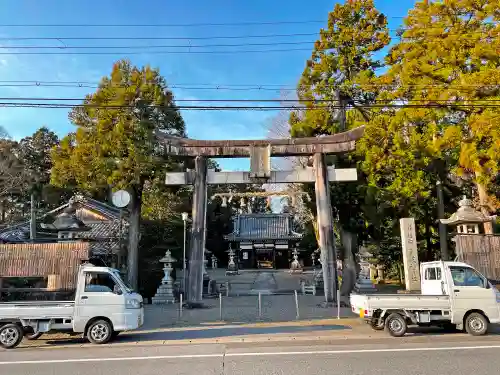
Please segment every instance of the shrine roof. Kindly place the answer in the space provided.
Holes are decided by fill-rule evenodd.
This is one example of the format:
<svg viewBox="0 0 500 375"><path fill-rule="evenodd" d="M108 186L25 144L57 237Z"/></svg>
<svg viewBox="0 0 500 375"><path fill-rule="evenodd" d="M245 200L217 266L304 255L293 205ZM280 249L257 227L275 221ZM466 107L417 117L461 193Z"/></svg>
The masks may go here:
<svg viewBox="0 0 500 375"><path fill-rule="evenodd" d="M302 238L302 234L294 232L292 229L293 219L292 215L288 214L238 214L233 220L233 232L225 236L226 239L230 241L238 241L273 240L299 240Z"/></svg>

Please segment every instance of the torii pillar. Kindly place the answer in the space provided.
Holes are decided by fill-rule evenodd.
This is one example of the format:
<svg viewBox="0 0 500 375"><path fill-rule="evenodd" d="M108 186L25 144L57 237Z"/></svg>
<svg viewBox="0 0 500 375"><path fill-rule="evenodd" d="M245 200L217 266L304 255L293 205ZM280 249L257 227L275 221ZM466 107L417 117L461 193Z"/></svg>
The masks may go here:
<svg viewBox="0 0 500 375"><path fill-rule="evenodd" d="M207 191L207 184L238 184L261 183L271 184L284 183L315 183L318 225L326 302L333 302L336 296L337 284L336 262L337 258L333 230L333 222L329 186L329 182L357 181L357 172L355 168L338 169L326 166L325 155L348 152L355 149L355 141L363 135L364 128L360 127L350 131L329 136L292 139L244 140L202 141L168 136L161 133L157 134L163 144L166 154L195 158L195 171L167 173L165 184L170 185L194 184L191 237L189 259L189 275L187 289L187 303L193 307L202 305L203 274L203 254L205 246L205 226ZM208 157L251 157L250 172L216 172L207 170L207 161ZM270 157L299 156L313 155L313 168L299 168L287 171L271 171Z"/></svg>

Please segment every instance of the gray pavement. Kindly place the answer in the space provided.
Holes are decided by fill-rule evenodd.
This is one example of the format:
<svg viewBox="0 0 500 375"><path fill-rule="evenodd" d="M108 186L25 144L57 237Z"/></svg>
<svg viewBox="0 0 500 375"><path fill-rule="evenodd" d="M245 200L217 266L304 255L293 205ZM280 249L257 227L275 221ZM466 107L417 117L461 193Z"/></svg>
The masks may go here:
<svg viewBox="0 0 500 375"><path fill-rule="evenodd" d="M476 375L495 374L500 363L498 352L500 348L500 337L495 335L478 338L459 335L426 335L401 339L384 337L372 341L360 340L325 342L298 342L293 345L284 343L280 345L250 344L214 344L208 345L113 347L114 346L56 349L21 349L10 351L0 351L0 375L13 375L86 374L90 372L94 375L115 373L141 375L165 373L193 375L216 374L256 374L319 375L323 374L354 375L430 375L443 374L468 375L472 373Z"/></svg>
<svg viewBox="0 0 500 375"><path fill-rule="evenodd" d="M295 321L297 313L295 299L295 295L261 295L261 310L259 316L259 309L258 296L222 297L222 320L228 323L245 323L262 321L267 322ZM182 309L182 316L180 316L178 303L169 305L146 305L144 330L177 326L190 326L216 322L221 320L220 304L218 298L212 298L203 300L206 308L202 309ZM322 307L321 303L325 301L323 296L302 295L298 294L299 320L337 318L337 306ZM349 308L340 308L340 317L355 317Z"/></svg>

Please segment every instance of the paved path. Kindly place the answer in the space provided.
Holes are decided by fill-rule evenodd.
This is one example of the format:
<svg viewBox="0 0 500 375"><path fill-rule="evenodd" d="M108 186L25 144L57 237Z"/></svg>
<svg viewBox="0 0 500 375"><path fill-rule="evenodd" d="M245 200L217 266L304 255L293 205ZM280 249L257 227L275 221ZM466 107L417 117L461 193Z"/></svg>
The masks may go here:
<svg viewBox="0 0 500 375"><path fill-rule="evenodd" d="M272 322L295 321L297 313L296 309L295 296L291 295L262 295L260 317L259 312L258 296L222 297L222 320L227 323L247 323L261 321ZM204 324L209 324L220 321L221 310L218 297L213 299L204 299L205 309L183 309L181 317L179 313L179 304L171 305L146 305L146 312L144 329L163 328L177 326L190 326ZM320 307L325 298L321 296L304 295L298 294L299 308L299 318L307 320L314 319L325 319L337 317L337 307ZM340 308L340 317L353 317L350 308Z"/></svg>
<svg viewBox="0 0 500 375"><path fill-rule="evenodd" d="M9 351L0 351L0 375L50 375L54 374L95 375L118 373L122 375L144 375L164 373L192 375L218 374L237 375L265 375L277 374L298 375L312 374L365 375L429 375L443 374L466 375L487 375L495 373L500 364L498 353L500 349L500 337L494 335L482 338L454 335L432 336L428 335L401 339L384 337L368 343L364 340L317 342L298 342L294 344L233 344L174 346L143 346L125 347L113 346L46 350L42 349L21 349Z"/></svg>

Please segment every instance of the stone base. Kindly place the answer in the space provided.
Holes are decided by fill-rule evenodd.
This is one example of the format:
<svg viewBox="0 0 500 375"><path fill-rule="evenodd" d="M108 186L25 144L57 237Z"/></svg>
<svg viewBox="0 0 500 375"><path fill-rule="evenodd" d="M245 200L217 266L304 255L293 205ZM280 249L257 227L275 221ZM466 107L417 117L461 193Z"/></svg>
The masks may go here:
<svg viewBox="0 0 500 375"><path fill-rule="evenodd" d="M358 279L354 287L356 291L361 292L374 292L376 291L376 287L372 282L371 280L367 279Z"/></svg>
<svg viewBox="0 0 500 375"><path fill-rule="evenodd" d="M175 298L173 294L173 290L171 285L163 284L159 286L155 295L152 299L152 303L155 304L164 304L175 303Z"/></svg>
<svg viewBox="0 0 500 375"><path fill-rule="evenodd" d="M225 273L225 275L237 275L239 274L238 270L234 269L227 269Z"/></svg>
<svg viewBox="0 0 500 375"><path fill-rule="evenodd" d="M156 296L152 298L152 304L173 304L175 303L175 299L169 299L168 297Z"/></svg>

